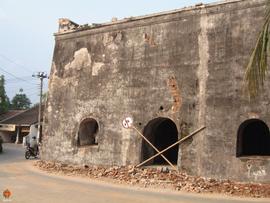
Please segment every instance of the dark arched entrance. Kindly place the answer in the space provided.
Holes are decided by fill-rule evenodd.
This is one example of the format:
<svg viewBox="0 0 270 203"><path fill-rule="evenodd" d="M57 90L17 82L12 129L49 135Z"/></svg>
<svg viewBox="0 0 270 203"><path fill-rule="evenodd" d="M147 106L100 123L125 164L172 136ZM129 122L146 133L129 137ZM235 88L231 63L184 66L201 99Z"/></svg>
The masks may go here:
<svg viewBox="0 0 270 203"><path fill-rule="evenodd" d="M97 144L96 139L96 135L98 131L98 124L96 120L92 118L86 118L88 119L83 120L80 124L78 132L78 142L77 140L78 146L92 145L96 145Z"/></svg>
<svg viewBox="0 0 270 203"><path fill-rule="evenodd" d="M246 156L270 156L270 135L268 126L261 120L257 119L251 119L244 121L240 126L238 130L237 141L237 150L236 155L237 157Z"/></svg>
<svg viewBox="0 0 270 203"><path fill-rule="evenodd" d="M164 149L178 141L178 133L177 128L175 124L171 119L165 118L160 117L152 120L145 126L143 133L146 138L160 151ZM142 145L142 160L145 160L157 153L156 152L148 143L143 140ZM178 155L178 145L163 153L163 154L169 161L175 164L177 163ZM155 157L153 160L148 162L148 164L167 164L167 162L160 156Z"/></svg>

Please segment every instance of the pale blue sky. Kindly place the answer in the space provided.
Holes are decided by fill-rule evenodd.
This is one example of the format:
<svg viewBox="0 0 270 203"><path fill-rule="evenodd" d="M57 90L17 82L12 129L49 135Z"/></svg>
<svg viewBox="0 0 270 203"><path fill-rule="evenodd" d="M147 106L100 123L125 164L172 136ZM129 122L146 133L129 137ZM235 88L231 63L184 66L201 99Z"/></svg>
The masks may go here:
<svg viewBox="0 0 270 203"><path fill-rule="evenodd" d="M68 18L79 24L108 22L113 17L121 18L133 16L137 16L176 9L197 4L201 2L206 3L216 2L218 0L189 0L185 1L181 0L143 0L136 0L132 1L122 0L107 1L97 0L42 0L0 0L0 74L4 74L6 78L6 90L10 100L21 87L31 100L33 104L38 102L38 80L30 76L35 72L46 71L49 75L54 44L54 40L53 33L57 31L58 27L58 19L63 17ZM6 73L6 71L14 75L14 76ZM22 79L14 79L15 76Z"/></svg>

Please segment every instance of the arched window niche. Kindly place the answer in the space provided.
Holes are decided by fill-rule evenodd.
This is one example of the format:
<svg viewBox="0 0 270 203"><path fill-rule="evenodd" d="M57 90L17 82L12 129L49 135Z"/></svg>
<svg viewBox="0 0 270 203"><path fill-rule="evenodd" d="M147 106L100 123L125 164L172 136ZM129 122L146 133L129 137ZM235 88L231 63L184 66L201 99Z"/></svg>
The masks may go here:
<svg viewBox="0 0 270 203"><path fill-rule="evenodd" d="M262 156L270 156L270 134L269 129L266 123L263 121L259 119L250 119L245 121L239 126L239 127L237 135L237 143L236 156L239 157L243 157Z"/></svg>
<svg viewBox="0 0 270 203"><path fill-rule="evenodd" d="M96 145L98 144L97 141L96 136L99 130L99 126L97 121L93 118L86 118L80 123L78 133L78 138L77 142L78 146L85 146L92 145Z"/></svg>

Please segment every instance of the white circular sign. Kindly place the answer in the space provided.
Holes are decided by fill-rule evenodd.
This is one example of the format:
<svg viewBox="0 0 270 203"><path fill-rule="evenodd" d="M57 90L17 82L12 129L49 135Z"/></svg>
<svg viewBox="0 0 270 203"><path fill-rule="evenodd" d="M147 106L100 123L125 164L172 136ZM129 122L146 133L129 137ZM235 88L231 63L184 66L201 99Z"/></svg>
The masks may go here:
<svg viewBox="0 0 270 203"><path fill-rule="evenodd" d="M130 128L132 125L133 121L132 117L127 117L123 120L122 124L124 128Z"/></svg>

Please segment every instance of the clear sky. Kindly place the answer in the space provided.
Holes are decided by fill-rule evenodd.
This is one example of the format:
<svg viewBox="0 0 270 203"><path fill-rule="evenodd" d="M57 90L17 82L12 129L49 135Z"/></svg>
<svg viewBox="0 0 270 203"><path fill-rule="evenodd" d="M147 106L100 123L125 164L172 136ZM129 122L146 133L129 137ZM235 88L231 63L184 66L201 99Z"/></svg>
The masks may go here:
<svg viewBox="0 0 270 203"><path fill-rule="evenodd" d="M125 0L115 0L111 1L95 0L31 0L0 0L0 74L5 75L6 81L6 91L10 100L22 87L27 95L31 100L33 104L39 102L38 91L39 80L31 77L33 73L40 71L44 71L49 74L50 70L52 55L54 47L54 40L53 33L58 31L58 19L63 17L71 20L79 24L108 22L113 17L121 18L133 16L137 16L176 9L201 3L209 3L219 1L217 0L147 0L135 0L131 1ZM44 88L47 89L47 81Z"/></svg>

